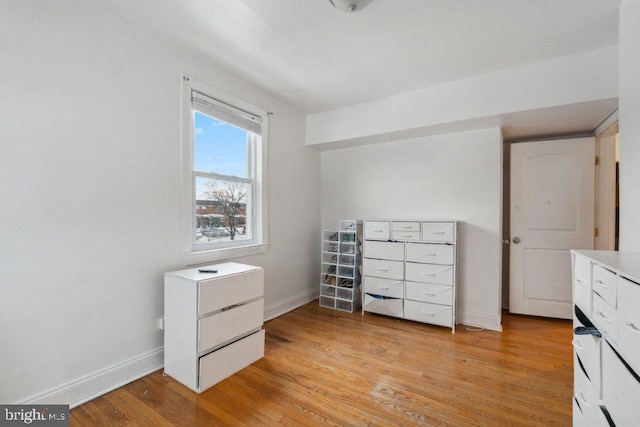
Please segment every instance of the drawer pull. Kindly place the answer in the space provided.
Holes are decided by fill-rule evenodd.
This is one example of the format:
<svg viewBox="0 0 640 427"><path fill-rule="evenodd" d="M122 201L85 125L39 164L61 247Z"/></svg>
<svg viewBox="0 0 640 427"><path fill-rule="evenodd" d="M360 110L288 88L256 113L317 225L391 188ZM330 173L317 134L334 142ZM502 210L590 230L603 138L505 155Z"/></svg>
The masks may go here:
<svg viewBox="0 0 640 427"><path fill-rule="evenodd" d="M385 230L380 229L376 229L378 230L373 230L373 232L380 233L381 233Z"/></svg>
<svg viewBox="0 0 640 427"><path fill-rule="evenodd" d="M635 333L640 334L640 329L631 321L626 321L628 322L624 322L624 326L629 330Z"/></svg>
<svg viewBox="0 0 640 427"><path fill-rule="evenodd" d="M406 235L402 235L399 237L409 238L413 236L409 234L410 235L404 234Z"/></svg>
<svg viewBox="0 0 640 427"><path fill-rule="evenodd" d="M377 284L377 288L384 290L388 290L389 288L388 286L378 285Z"/></svg>
<svg viewBox="0 0 640 427"><path fill-rule="evenodd" d="M585 286L585 284L582 280L578 279L576 279L575 282L576 284L581 286Z"/></svg>
<svg viewBox="0 0 640 427"><path fill-rule="evenodd" d="M584 351L584 348L578 340L574 339L572 342L573 347L577 349L577 350Z"/></svg>
<svg viewBox="0 0 640 427"><path fill-rule="evenodd" d="M606 289L607 289L610 287L608 286L601 281L601 280L598 279L594 281L594 283L601 287L602 287Z"/></svg>
<svg viewBox="0 0 640 427"><path fill-rule="evenodd" d="M399 228L406 229L410 229L413 227L411 226L402 226Z"/></svg>
<svg viewBox="0 0 640 427"><path fill-rule="evenodd" d="M606 317L601 311L598 311L596 314L598 317L607 322L611 323L611 320Z"/></svg>
<svg viewBox="0 0 640 427"><path fill-rule="evenodd" d="M436 273L432 273L422 272L422 275L434 277L436 276Z"/></svg>
<svg viewBox="0 0 640 427"><path fill-rule="evenodd" d="M591 406L586 400L582 392L581 392L577 394L576 397L579 401L579 402L587 407L591 407Z"/></svg>
<svg viewBox="0 0 640 427"><path fill-rule="evenodd" d="M421 293L425 295L432 296L436 296L436 292L432 292L422 291Z"/></svg>
<svg viewBox="0 0 640 427"><path fill-rule="evenodd" d="M446 233L443 231L436 231L432 232L432 234L435 234L442 235Z"/></svg>
<svg viewBox="0 0 640 427"><path fill-rule="evenodd" d="M389 269L387 268L379 267L375 268L379 271L389 271Z"/></svg>
<svg viewBox="0 0 640 427"><path fill-rule="evenodd" d="M435 312L427 312L423 310L421 310L421 313L428 316L435 316Z"/></svg>
<svg viewBox="0 0 640 427"><path fill-rule="evenodd" d="M436 256L436 253L424 253L423 251L422 255L427 256Z"/></svg>

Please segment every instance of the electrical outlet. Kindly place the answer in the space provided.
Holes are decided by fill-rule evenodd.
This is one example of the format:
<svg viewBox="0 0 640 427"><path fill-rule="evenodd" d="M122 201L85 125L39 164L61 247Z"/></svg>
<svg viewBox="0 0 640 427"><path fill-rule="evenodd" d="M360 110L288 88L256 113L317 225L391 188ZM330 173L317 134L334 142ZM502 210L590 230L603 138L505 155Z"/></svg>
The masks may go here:
<svg viewBox="0 0 640 427"><path fill-rule="evenodd" d="M159 318L157 322L157 326L159 330L164 330L164 320L163 318Z"/></svg>

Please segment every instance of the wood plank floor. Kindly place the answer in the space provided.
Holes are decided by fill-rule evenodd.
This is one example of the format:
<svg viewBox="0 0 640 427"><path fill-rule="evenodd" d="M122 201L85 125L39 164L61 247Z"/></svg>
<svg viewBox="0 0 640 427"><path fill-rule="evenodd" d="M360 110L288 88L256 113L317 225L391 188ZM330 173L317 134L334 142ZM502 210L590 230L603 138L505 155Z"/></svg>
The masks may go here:
<svg viewBox="0 0 640 427"><path fill-rule="evenodd" d="M572 409L572 322L503 314L503 332L473 331L460 325L454 335L448 329L371 314L345 313L319 307L315 301L265 324L266 336L265 358L198 395L159 371L71 410L71 425L147 425L152 426L269 425L408 426L417 425L476 426L516 425L521 426L570 426Z"/></svg>

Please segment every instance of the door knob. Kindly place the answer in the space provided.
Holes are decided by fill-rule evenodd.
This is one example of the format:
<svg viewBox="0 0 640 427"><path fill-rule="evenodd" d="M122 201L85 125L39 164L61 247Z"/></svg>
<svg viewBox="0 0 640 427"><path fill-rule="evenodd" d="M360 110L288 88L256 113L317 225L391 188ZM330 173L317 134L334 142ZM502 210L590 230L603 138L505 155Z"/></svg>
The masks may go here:
<svg viewBox="0 0 640 427"><path fill-rule="evenodd" d="M521 239L520 238L516 236L517 237L514 237L512 241L513 241L513 243L517 244L521 242Z"/></svg>

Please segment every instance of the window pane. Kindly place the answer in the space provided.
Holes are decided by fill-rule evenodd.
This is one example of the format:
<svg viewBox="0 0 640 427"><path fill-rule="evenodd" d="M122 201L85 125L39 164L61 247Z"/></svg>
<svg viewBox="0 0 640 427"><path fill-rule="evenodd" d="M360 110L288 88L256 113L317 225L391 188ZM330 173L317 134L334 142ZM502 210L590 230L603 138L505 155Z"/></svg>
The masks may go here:
<svg viewBox="0 0 640 427"><path fill-rule="evenodd" d="M194 143L194 169L198 171L210 172L223 175L242 177L248 177L247 156L247 131L197 112L195 112Z"/></svg>
<svg viewBox="0 0 640 427"><path fill-rule="evenodd" d="M195 209L196 227L194 242L198 244L243 240L251 239L251 205L250 183L218 180L196 176L196 205Z"/></svg>

